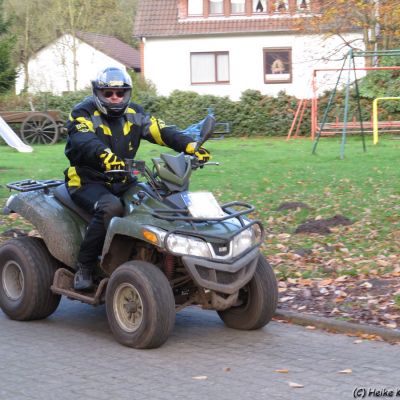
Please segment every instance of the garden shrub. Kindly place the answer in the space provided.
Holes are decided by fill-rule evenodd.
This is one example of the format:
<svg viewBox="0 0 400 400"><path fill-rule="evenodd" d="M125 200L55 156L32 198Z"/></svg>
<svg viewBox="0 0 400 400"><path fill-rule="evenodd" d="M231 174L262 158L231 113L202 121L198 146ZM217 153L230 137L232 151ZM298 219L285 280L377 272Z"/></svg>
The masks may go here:
<svg viewBox="0 0 400 400"><path fill-rule="evenodd" d="M203 119L207 114L207 109L211 107L215 114L217 122L230 122L232 136L286 136L291 126L298 104L298 99L283 92L278 93L276 97L264 95L258 90L245 90L238 101L233 101L226 96L202 95L192 91L183 91L175 90L168 96L158 96L154 85L150 82L143 79L139 74L131 73L134 89L132 95L132 100L142 105L145 110L162 119L169 125L174 125L182 129ZM31 103L38 112L48 109L55 109L60 111L63 118L66 119L73 106L91 93L89 89L82 91L66 93L61 96L57 96L47 93L35 95L24 94L17 96L9 94L0 97L0 110L31 110ZM370 120L372 115L372 100L379 96L397 96L400 91L400 71L376 71L368 73L366 77L359 80L360 101L362 117L364 121ZM328 123L336 120L343 121L345 98L345 88L337 91L328 115ZM396 102L383 102L379 104L380 111L379 120L395 119L400 120L400 101ZM354 85L350 88L348 120L359 120L358 102ZM299 135L310 135L311 111L309 106L305 111L300 129ZM319 122L321 122L323 114L326 109L332 91L327 91L318 99ZM389 57L382 60L385 65L400 65L400 58Z"/></svg>

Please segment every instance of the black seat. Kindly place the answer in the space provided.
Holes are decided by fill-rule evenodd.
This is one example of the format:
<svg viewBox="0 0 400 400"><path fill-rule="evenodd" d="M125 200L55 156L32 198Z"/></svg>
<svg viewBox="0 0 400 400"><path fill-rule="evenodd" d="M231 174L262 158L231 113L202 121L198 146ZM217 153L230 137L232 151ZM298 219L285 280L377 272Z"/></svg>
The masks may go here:
<svg viewBox="0 0 400 400"><path fill-rule="evenodd" d="M92 219L92 215L78 206L71 198L65 184L60 185L55 188L54 193L55 198L61 202L64 205L77 214L83 219L87 222L88 222Z"/></svg>

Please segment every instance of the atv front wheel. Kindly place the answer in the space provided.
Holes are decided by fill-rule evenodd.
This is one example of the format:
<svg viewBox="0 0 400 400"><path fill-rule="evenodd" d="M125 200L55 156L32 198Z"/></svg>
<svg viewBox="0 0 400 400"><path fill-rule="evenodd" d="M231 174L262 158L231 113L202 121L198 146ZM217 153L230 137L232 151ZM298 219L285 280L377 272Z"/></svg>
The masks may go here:
<svg viewBox="0 0 400 400"><path fill-rule="evenodd" d="M117 341L124 345L139 349L159 347L166 341L175 324L175 302L171 287L165 275L154 265L144 261L130 261L123 264L113 272L107 285L106 296L106 311L110 327Z"/></svg>
<svg viewBox="0 0 400 400"><path fill-rule="evenodd" d="M42 239L31 237L23 237L10 240L0 247L0 307L6 315L15 320L36 320L45 318L50 315L57 309L61 296L55 294L51 292L50 288L53 282L54 275L58 265L56 260L51 256Z"/></svg>
<svg viewBox="0 0 400 400"><path fill-rule="evenodd" d="M276 278L272 268L262 255L260 255L254 276L246 286L239 290L238 305L222 311L217 311L220 317L228 327L243 330L253 330L258 329L266 325L272 318L276 310L278 297L278 290Z"/></svg>

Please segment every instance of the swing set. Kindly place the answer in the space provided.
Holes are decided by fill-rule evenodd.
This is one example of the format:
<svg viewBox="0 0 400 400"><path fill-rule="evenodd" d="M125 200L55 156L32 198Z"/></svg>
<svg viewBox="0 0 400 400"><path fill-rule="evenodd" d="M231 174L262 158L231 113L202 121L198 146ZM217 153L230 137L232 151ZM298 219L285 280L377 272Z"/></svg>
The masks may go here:
<svg viewBox="0 0 400 400"><path fill-rule="evenodd" d="M400 132L400 121L378 121L378 101L389 100L400 100L400 98L384 97L375 99L373 105L373 113L371 121L363 121L361 110L360 97L358 85L357 71L388 70L400 70L400 66L366 67L357 67L355 63L355 58L361 57L400 56L400 49L395 50L375 51L361 51L355 52L351 49L344 59L343 64L341 68L325 68L313 70L312 82L313 94L312 99L300 99L298 105L287 139L296 138L299 132L301 124L305 111L311 102L311 138L314 142L311 154L315 154L321 136L331 136L342 133L340 152L340 158L344 159L344 153L347 133L361 134L363 150L366 151L365 137L365 133L373 133L374 144L378 143L378 129L382 132ZM331 93L327 105L323 114L322 121L318 123L318 90L317 83L318 73L339 72L334 88ZM341 122L338 113L334 122L328 122L328 117L333 107L338 88L343 81L343 77L345 70L347 73L345 92L345 97L343 115L343 119ZM350 109L349 105L350 89L353 83L356 97L356 111L358 118L354 115L350 121L349 117Z"/></svg>

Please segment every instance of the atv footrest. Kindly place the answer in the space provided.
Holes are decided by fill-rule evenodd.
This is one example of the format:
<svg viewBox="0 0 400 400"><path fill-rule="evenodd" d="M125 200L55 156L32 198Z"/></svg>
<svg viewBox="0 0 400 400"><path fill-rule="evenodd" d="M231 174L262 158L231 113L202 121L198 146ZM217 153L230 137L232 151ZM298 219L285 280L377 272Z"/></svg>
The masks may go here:
<svg viewBox="0 0 400 400"><path fill-rule="evenodd" d="M105 290L107 283L109 279L107 278L102 279L97 287L91 292L82 292L76 291L73 287L74 279L74 275L71 271L61 268L56 271L53 282L53 284L51 287L52 292L62 295L74 300L78 300L84 303L94 305L98 305L104 303L104 298Z"/></svg>

